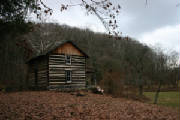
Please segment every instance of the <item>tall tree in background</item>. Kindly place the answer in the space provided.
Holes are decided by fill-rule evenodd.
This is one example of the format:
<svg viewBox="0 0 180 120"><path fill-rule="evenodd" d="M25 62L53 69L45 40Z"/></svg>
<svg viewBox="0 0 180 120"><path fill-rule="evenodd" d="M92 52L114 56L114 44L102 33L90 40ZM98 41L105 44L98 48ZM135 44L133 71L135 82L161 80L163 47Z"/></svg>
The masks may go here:
<svg viewBox="0 0 180 120"><path fill-rule="evenodd" d="M0 3L0 25L1 27L0 32L3 36L6 32L10 31L23 32L29 31L28 30L30 29L27 23L28 20L27 15L30 13L35 13L38 18L40 19L42 14L52 14L53 10L46 5L44 4L42 0L1 0ZM119 32L115 30L118 28L117 23L117 15L119 14L121 6L119 5L113 5L111 1L110 3L110 0L95 0L97 1L91 0L79 0L80 3L78 4L69 4L71 3L64 5L66 4L61 4L61 6L60 10L62 11L66 10L70 7L75 6L81 6L86 9L87 13L89 14L93 14L98 17L103 24L105 28L109 31L109 34L117 35L118 33Z"/></svg>
<svg viewBox="0 0 180 120"><path fill-rule="evenodd" d="M37 14L37 15L41 13L40 10L42 5L40 1L38 0L1 0L0 3L0 23L1 29L0 27L0 32L2 36L0 37L4 37L7 33L15 33L13 34L19 33L21 34L26 32L30 30L29 25L27 19L27 15L29 12L33 12ZM45 9L49 11L51 11L51 9L44 6Z"/></svg>
<svg viewBox="0 0 180 120"><path fill-rule="evenodd" d="M139 90L139 95L143 95L144 78L144 75L146 71L144 70L148 70L145 68L148 67L148 64L151 63L151 59L149 55L151 51L147 46L143 46L143 47L140 45L136 43L132 44L128 44L131 46L127 46L125 49L125 53L126 53L124 57L124 60L128 66L128 67L132 68L130 70L133 76L133 81L131 81L131 83L135 83L138 86Z"/></svg>
<svg viewBox="0 0 180 120"><path fill-rule="evenodd" d="M178 87L179 75L179 69L177 61L178 61L178 53L174 51L171 52L170 55L167 55L162 52L162 50L158 49L156 50L157 56L156 54L155 70L154 69L156 80L157 85L158 83L158 87L156 93L154 97L154 104L157 104L158 100L159 94L161 90L162 85L173 85L173 89L174 88Z"/></svg>
<svg viewBox="0 0 180 120"><path fill-rule="evenodd" d="M154 104L156 104L159 96L159 93L163 84L167 81L167 73L168 69L167 60L167 54L166 56L163 52L162 54L162 51L157 51L156 61L155 66L155 72L156 82L158 85L158 86L155 96L154 100Z"/></svg>
<svg viewBox="0 0 180 120"><path fill-rule="evenodd" d="M60 29L59 27L50 23L50 24L39 23L34 26L34 31L32 32L27 33L29 34L24 35L24 39L26 39L26 40L31 46L33 50L36 54L40 54L46 51L47 51L53 47L54 47L58 40L62 40L62 36L63 36L59 29Z"/></svg>
<svg viewBox="0 0 180 120"><path fill-rule="evenodd" d="M5 88L11 87L12 88L19 88L21 89L23 85L26 78L26 71L27 69L25 63L24 55L26 55L27 54L23 52L27 50L27 45L25 41L21 39L19 37L28 32L32 29L32 26L30 22L29 23L27 17L28 13L32 12L36 13L37 17L41 12L40 9L44 8L44 10L50 11L52 10L43 5L40 0L1 0L0 3L0 37L1 35L0 42L0 57L1 55L0 62L1 75L0 78L0 87L5 85ZM17 46L22 46L20 47L24 49L21 49Z"/></svg>

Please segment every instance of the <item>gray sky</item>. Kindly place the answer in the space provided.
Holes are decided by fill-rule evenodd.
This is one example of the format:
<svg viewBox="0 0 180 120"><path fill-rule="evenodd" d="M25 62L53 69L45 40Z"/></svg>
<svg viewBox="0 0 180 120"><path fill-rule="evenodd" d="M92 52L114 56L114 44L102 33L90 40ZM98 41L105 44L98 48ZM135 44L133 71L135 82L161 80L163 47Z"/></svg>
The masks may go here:
<svg viewBox="0 0 180 120"><path fill-rule="evenodd" d="M148 0L148 4L146 6L145 1L146 0L113 0L111 1L115 4L119 3L122 7L120 15L118 19L119 26L119 31L123 33L123 35L127 35L134 38L139 41L148 45L153 46L161 46L165 51L174 50L180 52L180 6L177 7L178 3L180 3L180 1L178 0ZM60 9L61 3L67 3L67 1L72 3L72 4L76 3L80 3L81 0L44 0L44 1L48 6L54 10L53 15L49 17L48 21L55 22L57 22L61 24L66 24L71 26L75 26L81 28L88 28L96 32L104 32L106 31L102 24L97 18L96 16L92 15L87 15L84 9L80 7L73 7L64 12L60 12Z"/></svg>

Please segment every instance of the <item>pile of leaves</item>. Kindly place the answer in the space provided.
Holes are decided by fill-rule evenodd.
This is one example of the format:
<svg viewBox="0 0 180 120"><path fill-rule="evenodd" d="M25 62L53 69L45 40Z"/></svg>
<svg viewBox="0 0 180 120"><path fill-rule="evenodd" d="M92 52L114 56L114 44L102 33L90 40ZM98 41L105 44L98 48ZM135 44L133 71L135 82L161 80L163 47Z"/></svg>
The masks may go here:
<svg viewBox="0 0 180 120"><path fill-rule="evenodd" d="M50 91L36 92L26 92L4 93L0 93L0 120L14 120L15 118L19 120L23 119L28 120L77 120L81 119L88 120L97 119L126 120L178 120L179 118L178 110L165 107L159 107L161 106L147 104L122 98L113 98L109 96L96 94L88 93L84 96L78 96L74 94L58 92Z"/></svg>

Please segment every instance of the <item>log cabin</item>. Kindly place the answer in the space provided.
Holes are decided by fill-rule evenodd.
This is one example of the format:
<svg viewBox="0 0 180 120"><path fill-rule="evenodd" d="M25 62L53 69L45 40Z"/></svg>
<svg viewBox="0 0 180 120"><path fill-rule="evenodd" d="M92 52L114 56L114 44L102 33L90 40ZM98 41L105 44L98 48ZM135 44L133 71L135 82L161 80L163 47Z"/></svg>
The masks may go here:
<svg viewBox="0 0 180 120"><path fill-rule="evenodd" d="M28 76L27 83L29 87L41 88L54 89L62 89L66 88L75 89L85 88L86 82L86 60L89 56L84 52L71 41L62 41L55 46L57 47L52 48L52 49L45 52L28 60Z"/></svg>

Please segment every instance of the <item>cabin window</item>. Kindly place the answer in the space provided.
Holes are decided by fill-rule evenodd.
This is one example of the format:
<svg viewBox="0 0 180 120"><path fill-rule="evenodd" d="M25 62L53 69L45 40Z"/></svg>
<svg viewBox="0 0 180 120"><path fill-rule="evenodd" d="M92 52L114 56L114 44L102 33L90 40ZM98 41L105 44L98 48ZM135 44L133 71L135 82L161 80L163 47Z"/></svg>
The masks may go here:
<svg viewBox="0 0 180 120"><path fill-rule="evenodd" d="M66 54L65 63L67 64L71 64L71 56L67 55Z"/></svg>
<svg viewBox="0 0 180 120"><path fill-rule="evenodd" d="M71 71L70 70L66 70L66 81L67 83L71 83L72 81Z"/></svg>

